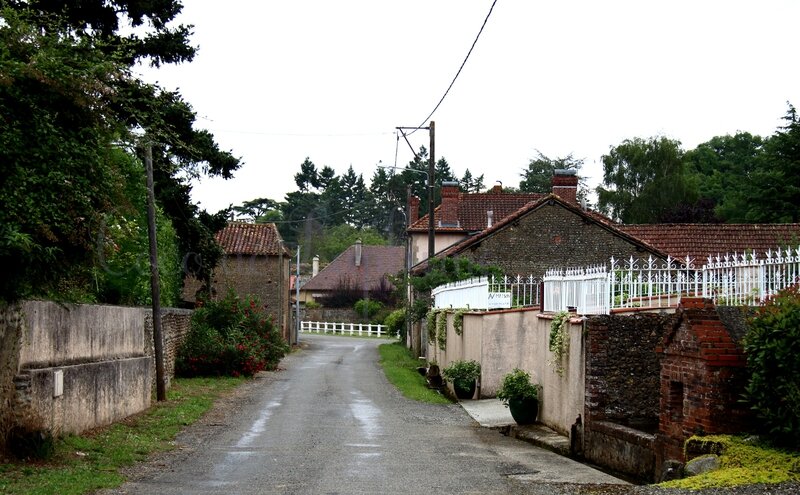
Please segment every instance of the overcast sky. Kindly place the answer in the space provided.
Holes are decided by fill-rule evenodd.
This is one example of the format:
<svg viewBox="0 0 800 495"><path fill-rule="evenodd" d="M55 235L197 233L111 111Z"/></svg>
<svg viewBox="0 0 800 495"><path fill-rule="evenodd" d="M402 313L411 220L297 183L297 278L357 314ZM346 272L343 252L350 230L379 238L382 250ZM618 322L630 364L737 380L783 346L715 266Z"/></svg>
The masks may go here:
<svg viewBox="0 0 800 495"><path fill-rule="evenodd" d="M601 156L626 138L661 135L680 140L686 150L713 137L743 131L770 136L781 123L788 101L800 107L800 66L797 62L800 1L734 1L565 1L499 0L464 70L432 119L436 122L436 158L445 157L459 178L467 168L475 175L484 174L487 187L498 180L507 186L518 186L521 172L538 150L552 158L571 154L586 161L583 172L593 187L602 179ZM492 4L492 0L406 0L399 2L368 0L227 0L186 0L179 22L195 25L192 40L200 49L193 63L144 71L144 77L169 89L178 88L199 115L198 126L211 130L222 147L244 160L233 180L205 179L194 185L193 199L211 212L261 196L279 200L296 188L293 177L307 156L320 168L326 164L342 174L350 165L368 181L379 164L404 166L414 156L401 138L398 149L394 127L423 124L459 69ZM415 150L429 142L426 130L410 136Z"/></svg>

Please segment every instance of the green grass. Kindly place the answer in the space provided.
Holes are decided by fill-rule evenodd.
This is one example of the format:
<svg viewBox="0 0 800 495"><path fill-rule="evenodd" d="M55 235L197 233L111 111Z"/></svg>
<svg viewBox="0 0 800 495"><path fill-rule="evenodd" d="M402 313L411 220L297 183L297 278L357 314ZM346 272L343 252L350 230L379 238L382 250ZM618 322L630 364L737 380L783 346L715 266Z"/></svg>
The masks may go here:
<svg viewBox="0 0 800 495"><path fill-rule="evenodd" d="M9 494L43 495L47 494L74 495L82 494L98 489L118 486L125 480L119 469L146 459L149 454L173 449L171 442L181 429L199 419L213 404L214 400L243 382L242 378L195 378L174 380L166 402L156 404L143 414L85 435L70 435L57 441L55 456L48 461L32 463L28 462L0 464L0 493Z"/></svg>
<svg viewBox="0 0 800 495"><path fill-rule="evenodd" d="M789 452L776 449L769 446L748 441L744 437L721 435L715 436L697 437L703 440L718 442L725 446L720 458L721 468L715 471L695 476L663 483L659 486L674 488L698 489L716 487L727 487L760 483L771 484L789 481L800 481L800 452Z"/></svg>
<svg viewBox="0 0 800 495"><path fill-rule="evenodd" d="M425 378L418 373L416 368L420 366L421 361L415 358L401 342L379 345L380 362L389 381L400 390L403 395L414 400L438 404L451 404L450 400L436 391L428 388Z"/></svg>

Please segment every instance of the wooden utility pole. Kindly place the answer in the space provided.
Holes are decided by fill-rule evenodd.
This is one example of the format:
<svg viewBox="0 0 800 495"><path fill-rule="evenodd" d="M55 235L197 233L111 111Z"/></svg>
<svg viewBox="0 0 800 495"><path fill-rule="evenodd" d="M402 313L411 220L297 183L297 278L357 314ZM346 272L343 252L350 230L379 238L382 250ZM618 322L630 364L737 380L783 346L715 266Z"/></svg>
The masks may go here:
<svg viewBox="0 0 800 495"><path fill-rule="evenodd" d="M428 214L429 218L428 233L428 260L431 260L435 253L435 230L434 215L434 194L435 160L435 124L432 120L429 125L430 148L428 172Z"/></svg>
<svg viewBox="0 0 800 495"><path fill-rule="evenodd" d="M157 401L166 401L166 393L164 365L162 321L161 317L159 277L157 251L157 242L155 218L152 145L148 143L145 150L145 159L147 182L147 197L148 227L150 254L151 288L153 333L156 367L156 377Z"/></svg>

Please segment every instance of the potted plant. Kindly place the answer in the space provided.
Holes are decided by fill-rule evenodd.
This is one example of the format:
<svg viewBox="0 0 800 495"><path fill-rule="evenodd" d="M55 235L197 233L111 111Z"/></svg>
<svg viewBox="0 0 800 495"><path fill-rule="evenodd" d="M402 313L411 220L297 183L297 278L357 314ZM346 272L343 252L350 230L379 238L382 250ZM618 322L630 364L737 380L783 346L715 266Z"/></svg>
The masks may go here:
<svg viewBox="0 0 800 495"><path fill-rule="evenodd" d="M471 360L467 361L463 360L457 360L450 363L442 372L443 376L452 383L456 396L460 399L469 399L473 397L476 387L476 380L480 377L481 369L480 365L477 361Z"/></svg>
<svg viewBox="0 0 800 495"><path fill-rule="evenodd" d="M518 424L530 424L535 422L538 412L538 387L532 383L529 373L528 373L516 367L513 371L505 375L501 386L496 396L504 402L509 408L512 416Z"/></svg>

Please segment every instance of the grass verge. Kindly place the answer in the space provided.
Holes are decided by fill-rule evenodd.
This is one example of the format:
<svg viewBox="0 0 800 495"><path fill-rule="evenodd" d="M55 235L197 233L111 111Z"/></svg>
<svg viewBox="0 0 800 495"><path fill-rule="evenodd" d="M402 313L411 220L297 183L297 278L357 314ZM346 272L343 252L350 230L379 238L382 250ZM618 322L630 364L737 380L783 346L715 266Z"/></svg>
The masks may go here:
<svg viewBox="0 0 800 495"><path fill-rule="evenodd" d="M0 464L0 493L11 495L19 494L34 495L56 494L63 495L79 495L99 489L119 486L125 480L119 469L146 459L149 454L174 449L172 441L181 429L199 419L213 404L214 400L242 383L244 378L215 378L174 379L166 403L157 403L146 412L119 423L78 436L73 434L57 441L55 455L47 461L34 463L26 462Z"/></svg>
<svg viewBox="0 0 800 495"><path fill-rule="evenodd" d="M379 345L380 361L387 378L393 385L399 389L404 396L419 401L437 404L449 404L453 402L436 391L428 388L425 378L416 371L420 363L401 342Z"/></svg>
<svg viewBox="0 0 800 495"><path fill-rule="evenodd" d="M674 488L697 489L719 487L728 487L761 483L772 484L790 481L800 481L800 452L790 452L776 449L767 445L751 441L745 437L722 435L696 437L700 440L718 443L722 445L722 452L720 456L720 469L706 473L682 479L663 483L658 486Z"/></svg>

